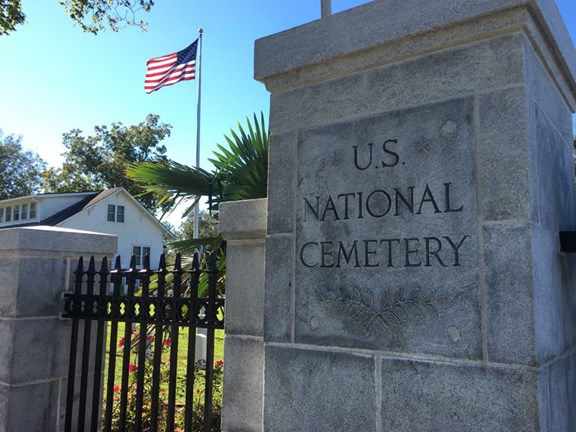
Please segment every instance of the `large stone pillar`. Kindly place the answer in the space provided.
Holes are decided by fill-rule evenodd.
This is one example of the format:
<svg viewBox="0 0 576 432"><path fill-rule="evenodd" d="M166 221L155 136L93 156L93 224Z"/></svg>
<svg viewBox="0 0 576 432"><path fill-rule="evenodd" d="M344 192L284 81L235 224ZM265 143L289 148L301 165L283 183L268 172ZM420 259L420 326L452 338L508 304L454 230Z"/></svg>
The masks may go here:
<svg viewBox="0 0 576 432"><path fill-rule="evenodd" d="M255 75L271 93L271 136L264 334L265 358L264 431L491 432L576 431L576 260L559 252L559 230L576 230L571 113L576 109L576 53L553 0L380 0L256 41Z"/></svg>
<svg viewBox="0 0 576 432"><path fill-rule="evenodd" d="M59 319L63 309L62 293L73 290L73 272L76 268L79 256L112 257L116 250L117 236L84 232L74 230L37 227L33 228L17 228L0 230L0 432L63 432L71 332L71 321Z"/></svg>
<svg viewBox="0 0 576 432"><path fill-rule="evenodd" d="M267 199L239 201L220 204L220 216L219 229L227 243L225 335L225 358L223 396L222 430L226 432L242 431L247 432L262 431L263 398L264 342L264 298L266 215Z"/></svg>

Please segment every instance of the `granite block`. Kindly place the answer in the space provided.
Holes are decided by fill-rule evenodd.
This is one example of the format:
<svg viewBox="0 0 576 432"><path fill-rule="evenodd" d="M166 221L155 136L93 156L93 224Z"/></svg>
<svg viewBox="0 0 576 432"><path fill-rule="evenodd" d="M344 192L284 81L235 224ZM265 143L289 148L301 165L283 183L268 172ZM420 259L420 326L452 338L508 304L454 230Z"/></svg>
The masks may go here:
<svg viewBox="0 0 576 432"><path fill-rule="evenodd" d="M220 204L219 213L219 229L225 240L262 239L266 236L267 201L264 197L263 199L244 200L240 201L226 202Z"/></svg>
<svg viewBox="0 0 576 432"><path fill-rule="evenodd" d="M403 360L390 360L383 357L381 366L382 380L382 430L398 432L428 432L432 431L453 432L471 431L478 432L541 432L539 425L539 409L537 395L537 387L538 377L536 372L523 369L511 369L470 365L429 363Z"/></svg>
<svg viewBox="0 0 576 432"><path fill-rule="evenodd" d="M44 226L37 227L15 228L7 228L0 231L0 252L5 251L24 250L42 252L59 253L68 256L76 257L87 252L96 255L113 255L117 249L117 237L112 235L60 228Z"/></svg>
<svg viewBox="0 0 576 432"><path fill-rule="evenodd" d="M551 431L558 432L573 432L569 425L570 421L571 411L569 404L568 391L568 386L574 386L576 383L568 381L568 359L564 358L556 361L547 366L549 383L548 387L549 391L549 402Z"/></svg>
<svg viewBox="0 0 576 432"><path fill-rule="evenodd" d="M262 432L263 399L264 347L263 340L247 339L226 335L225 340L225 359L223 397L222 428L224 432Z"/></svg>
<svg viewBox="0 0 576 432"><path fill-rule="evenodd" d="M531 250L531 232L528 224L515 222L486 223L483 228L484 240L485 282L486 286L488 356L491 361L506 363L536 365L538 360L535 336L536 332L534 318L535 313L533 272Z"/></svg>
<svg viewBox="0 0 576 432"><path fill-rule="evenodd" d="M327 432L344 432L353 431L376 432L376 409L375 361L373 357L352 354L267 346L265 357L266 371L265 369L264 430L272 432L300 432L304 431Z"/></svg>
<svg viewBox="0 0 576 432"><path fill-rule="evenodd" d="M287 342L292 339L293 313L293 291L294 287L293 276L293 268L291 261L293 254L293 238L286 236L272 235L267 238L266 245L266 271L265 294L264 323L264 337L266 341Z"/></svg>
<svg viewBox="0 0 576 432"><path fill-rule="evenodd" d="M295 134L288 134L286 135L272 135L270 139L269 162L268 195L268 234L292 232L294 225L294 184L296 151L297 143Z"/></svg>
<svg viewBox="0 0 576 432"><path fill-rule="evenodd" d="M227 247L227 256L226 271L227 275L226 296L226 316L225 325L227 334L239 334L257 336L262 336L264 329L264 283L265 261L265 243L263 239L256 242L234 243L229 243Z"/></svg>
<svg viewBox="0 0 576 432"><path fill-rule="evenodd" d="M519 33L475 43L464 47L457 47L380 67L304 87L272 94L271 99L270 130L274 135L288 131L305 129L323 124L334 123L347 119L373 115L390 110L397 110L402 107L471 94L475 92L523 83L523 36Z"/></svg>
<svg viewBox="0 0 576 432"><path fill-rule="evenodd" d="M530 217L530 209L528 161L526 97L525 88L513 88L485 94L479 96L479 168L482 174L479 178L479 186L482 216L485 221L494 221L511 219L526 220Z"/></svg>
<svg viewBox="0 0 576 432"><path fill-rule="evenodd" d="M299 141L296 228L296 302L295 341L304 343L405 352L436 354L474 359L482 356L480 306L478 300L478 238L475 147L472 97L388 113L370 118L313 129L302 133Z"/></svg>
<svg viewBox="0 0 576 432"><path fill-rule="evenodd" d="M393 0L380 0L371 2L356 8L274 35L256 41L255 52L255 77L260 80L313 64L321 63L326 64L332 59L369 49L375 46L388 44L393 41L461 22L469 23L480 17L502 15L508 11L528 4L539 25L544 28L552 45L557 44L557 56L561 57L568 70L576 74L576 54L566 27L554 2L543 0L479 0L472 2L412 0L404 1L400 9ZM457 44L473 38L466 32L462 32L452 43Z"/></svg>
<svg viewBox="0 0 576 432"><path fill-rule="evenodd" d="M534 305L535 334L538 353L538 359L540 364L550 361L565 351L565 331L564 326L565 322L563 298L562 273L559 249L559 242L558 233L553 231L547 231L538 226L533 226L531 234L531 246L533 267Z"/></svg>
<svg viewBox="0 0 576 432"><path fill-rule="evenodd" d="M534 48L529 39L525 37L524 42L524 71L526 88L546 116L554 127L566 141L566 143L571 149L572 139L572 116L569 108L558 89L553 78L546 69Z"/></svg>
<svg viewBox="0 0 576 432"><path fill-rule="evenodd" d="M531 126L529 139L530 171L530 187L532 211L532 219L543 227L557 231L574 229L575 222L572 216L575 212L576 207L574 199L574 167L572 159L572 141L568 141L556 129L537 103L531 102L529 113Z"/></svg>
<svg viewBox="0 0 576 432"><path fill-rule="evenodd" d="M8 386L0 383L0 432L58 432L57 427L58 393L58 381L51 381L49 382L37 383L24 386Z"/></svg>

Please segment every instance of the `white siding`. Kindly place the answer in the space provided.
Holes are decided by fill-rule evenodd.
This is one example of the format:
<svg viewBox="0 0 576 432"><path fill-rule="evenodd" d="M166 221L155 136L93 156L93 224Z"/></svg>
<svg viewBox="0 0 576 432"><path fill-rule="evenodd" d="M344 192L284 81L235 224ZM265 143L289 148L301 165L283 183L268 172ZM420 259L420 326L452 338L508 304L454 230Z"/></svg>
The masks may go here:
<svg viewBox="0 0 576 432"><path fill-rule="evenodd" d="M163 231L157 222L153 219L123 191L112 195L73 216L59 225L61 227L118 235L118 253L121 257L123 267L128 267L134 246L151 247L150 259L151 267L156 268L163 250ZM108 204L125 206L124 223L107 221Z"/></svg>

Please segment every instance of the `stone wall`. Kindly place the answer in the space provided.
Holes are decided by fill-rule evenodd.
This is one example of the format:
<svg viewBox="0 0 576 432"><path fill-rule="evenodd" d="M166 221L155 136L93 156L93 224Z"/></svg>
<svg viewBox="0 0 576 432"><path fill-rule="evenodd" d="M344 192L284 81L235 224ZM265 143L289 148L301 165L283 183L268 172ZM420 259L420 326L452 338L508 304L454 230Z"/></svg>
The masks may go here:
<svg viewBox="0 0 576 432"><path fill-rule="evenodd" d="M227 244L226 281L225 348L222 425L223 431L261 431L263 410L264 330L264 296L266 215L267 199L225 203L221 204L219 228Z"/></svg>
<svg viewBox="0 0 576 432"><path fill-rule="evenodd" d="M100 258L104 255L112 256L116 249L116 237L112 236L64 229L36 227L32 228L17 228L0 230L0 432L63 432L70 345L71 322L59 318L63 311L62 292L72 291L73 273L79 256Z"/></svg>
<svg viewBox="0 0 576 432"><path fill-rule="evenodd" d="M559 252L559 230L576 230L571 113L576 109L576 53L554 2L541 0L487 0L468 2L441 0L378 0L256 42L255 76L271 91L271 124L264 320L265 361L264 424L265 431L487 431L576 431L576 259Z"/></svg>

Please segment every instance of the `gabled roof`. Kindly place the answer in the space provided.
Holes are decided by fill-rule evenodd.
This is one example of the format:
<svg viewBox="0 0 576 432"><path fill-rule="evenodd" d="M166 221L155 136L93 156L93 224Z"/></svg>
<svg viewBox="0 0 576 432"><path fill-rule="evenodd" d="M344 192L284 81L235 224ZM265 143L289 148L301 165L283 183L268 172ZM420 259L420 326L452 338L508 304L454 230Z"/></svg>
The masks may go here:
<svg viewBox="0 0 576 432"><path fill-rule="evenodd" d="M156 222L169 236L174 237L174 234L158 221L154 215L137 201L133 196L122 187L113 188L101 191L74 193L71 194L86 195L83 199L75 203L53 215L39 222L25 223L7 226L2 228L13 228L44 225L49 226L55 226L61 223L84 210L94 205L108 197L123 191L145 214ZM62 194L43 194L42 196L49 198L50 195L64 195Z"/></svg>

